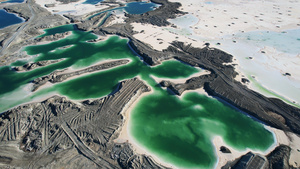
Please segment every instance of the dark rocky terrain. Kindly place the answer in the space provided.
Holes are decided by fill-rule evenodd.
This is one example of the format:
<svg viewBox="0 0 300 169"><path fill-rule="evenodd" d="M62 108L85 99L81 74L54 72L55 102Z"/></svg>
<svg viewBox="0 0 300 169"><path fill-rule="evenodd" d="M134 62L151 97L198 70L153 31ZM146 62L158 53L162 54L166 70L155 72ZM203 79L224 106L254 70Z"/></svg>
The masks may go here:
<svg viewBox="0 0 300 169"><path fill-rule="evenodd" d="M265 160L264 169L295 169L294 167L290 166L288 161L290 157L291 148L286 145L280 145L277 147L271 152L266 156L264 160ZM228 161L226 165L221 168L224 169L231 169L229 168L236 169L240 169L244 167L245 166L241 165L241 161L243 163L246 161L242 161L244 157L253 153L249 152L248 153L239 158L234 160L235 161Z"/></svg>
<svg viewBox="0 0 300 169"><path fill-rule="evenodd" d="M117 144L112 141L117 137L124 122L124 119L121 113L126 110L126 105L130 105L141 94L150 90L143 82L136 78L120 82L119 89L116 93L100 99L88 100L77 102L70 101L63 97L55 96L39 103L32 103L19 106L1 114L0 123L0 160L1 166L5 167L9 166L31 168L58 168L62 166L69 168L163 168L147 156L135 154L128 143Z"/></svg>
<svg viewBox="0 0 300 169"><path fill-rule="evenodd" d="M285 169L294 168L289 166L289 157L291 150L291 148L285 145L281 145L277 147L276 147L274 151L267 155L268 163L269 161L269 166L268 166L270 169L275 168L280 168Z"/></svg>
<svg viewBox="0 0 300 169"><path fill-rule="evenodd" d="M151 0L151 2L162 5L159 8L153 11L150 11L144 14L138 15L131 14L127 14L125 15L127 18L125 22L128 24L133 23L131 22L142 23L146 23L159 26L166 26L171 24L166 20L169 19L173 19L179 14L184 14L184 12L178 10L178 8L182 5L179 3L173 3L169 2L166 0Z"/></svg>

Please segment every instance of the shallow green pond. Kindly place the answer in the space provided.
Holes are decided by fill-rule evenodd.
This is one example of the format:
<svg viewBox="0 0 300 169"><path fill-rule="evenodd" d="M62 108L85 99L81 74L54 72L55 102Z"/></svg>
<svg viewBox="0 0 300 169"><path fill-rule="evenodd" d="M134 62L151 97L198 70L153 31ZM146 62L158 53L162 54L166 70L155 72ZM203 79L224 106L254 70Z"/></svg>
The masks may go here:
<svg viewBox="0 0 300 169"><path fill-rule="evenodd" d="M213 168L216 162L216 158L214 153L215 149L211 142L214 136L221 136L227 144L239 150L244 150L248 148L255 150L265 150L270 147L274 140L273 135L260 124L241 113L222 103L217 100L195 92L191 92L184 94L182 98L169 95L166 91L158 90L153 94L149 95L142 98L134 109L132 113L130 125L130 131L137 142L151 152L155 153L164 161L170 162L176 166L184 168Z"/></svg>
<svg viewBox="0 0 300 169"><path fill-rule="evenodd" d="M132 53L127 44L128 40L113 36L104 41L93 43L86 42L97 37L91 33L74 30L72 26L64 26L45 31L51 34L57 32L72 31L72 35L65 38L48 44L26 47L26 50L29 55L37 55L34 61L63 59L63 61L27 72L19 73L12 70L10 66L0 67L0 112L22 103L27 102L35 98L40 97L48 93L58 93L72 99L78 100L103 97L113 92L117 87L119 82L137 76L146 82L152 88L153 93L142 98L137 104L132 113L130 125L130 132L137 142L151 152L155 154L165 161L180 167L186 168L190 167L197 168L212 168L216 162L215 149L211 142L212 138L217 135L222 137L228 145L240 150L244 150L247 148L264 151L270 147L274 141L273 135L260 124L250 118L217 100L195 92L190 92L186 93L181 97L175 96L159 86L151 77L152 76L163 78L187 78L200 70L175 60L165 61L160 65L154 67L150 67L143 63L138 56ZM130 59L128 64L83 76L70 80L55 84L32 93L22 88L34 79L48 74L54 71L70 67L77 69L84 68L106 60L114 60L117 59ZM24 63L19 61L15 65ZM18 95L23 96L18 98Z"/></svg>

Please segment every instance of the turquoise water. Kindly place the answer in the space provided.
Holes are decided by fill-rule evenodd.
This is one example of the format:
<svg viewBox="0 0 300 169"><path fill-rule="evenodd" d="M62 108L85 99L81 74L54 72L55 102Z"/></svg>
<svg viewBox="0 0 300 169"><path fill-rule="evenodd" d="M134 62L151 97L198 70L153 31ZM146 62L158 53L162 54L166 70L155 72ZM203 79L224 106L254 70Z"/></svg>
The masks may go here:
<svg viewBox="0 0 300 169"><path fill-rule="evenodd" d="M87 0L82 4L90 4L94 5L98 3L104 1L102 0Z"/></svg>
<svg viewBox="0 0 300 169"><path fill-rule="evenodd" d="M181 98L175 96L159 86L151 77L152 76L163 78L171 78L176 79L189 77L200 70L175 60L164 61L161 65L153 67L148 66L144 63L130 50L127 39L122 39L117 36L113 36L104 41L93 43L85 42L98 37L88 32L83 32L76 30L71 26L66 26L47 30L45 32L72 31L72 35L65 38L48 44L26 47L25 49L29 55L37 55L34 61L48 60L65 59L57 63L26 72L19 73L12 70L10 66L0 67L0 82L7 82L5 83L0 83L0 106L1 111L17 105L45 95L48 93L58 93L72 99L78 100L103 97L113 92L116 88L119 82L128 79L138 76L149 86L151 86L153 93L142 98L133 109L130 121L130 132L136 141L142 146L159 157L164 161L180 167L187 168L191 167L198 168L212 168L215 164L217 160L211 140L216 135L221 136L228 145L240 150L244 150L247 148L264 151L270 147L274 141L273 135L260 124L252 119L214 99L195 92L185 93ZM25 86L34 79L50 73L54 71L70 67L77 69L81 68L85 68L96 63L107 60L115 60L118 59L130 59L128 64L102 71L93 73L70 80L55 84L44 89L40 89L33 93L24 90L19 87ZM20 64L25 63L21 61L13 64ZM16 99L15 103L7 102ZM61 48L65 46L70 46L67 48Z"/></svg>
<svg viewBox="0 0 300 169"><path fill-rule="evenodd" d="M157 5L158 4L153 3L139 2L130 2L132 3L128 3L124 8L127 13L132 14L142 14L147 12L150 11L154 10Z"/></svg>
<svg viewBox="0 0 300 169"><path fill-rule="evenodd" d="M5 27L20 23L24 22L24 20L16 15L14 14L9 13L4 10L0 10L0 29Z"/></svg>
<svg viewBox="0 0 300 169"><path fill-rule="evenodd" d="M124 11L129 14L142 14L151 11L155 9L155 7L156 7L160 6L154 3L138 2L130 2L132 3L127 3L125 7L121 7L115 8L105 11L98 13L90 17L89 19L93 17L101 14L106 12L121 11L125 10Z"/></svg>
<svg viewBox="0 0 300 169"><path fill-rule="evenodd" d="M9 1L0 2L3 3L23 3L25 1L23 0L7 0Z"/></svg>
<svg viewBox="0 0 300 169"><path fill-rule="evenodd" d="M214 3L212 2L208 2L210 1L204 3L206 4L210 4L210 5Z"/></svg>

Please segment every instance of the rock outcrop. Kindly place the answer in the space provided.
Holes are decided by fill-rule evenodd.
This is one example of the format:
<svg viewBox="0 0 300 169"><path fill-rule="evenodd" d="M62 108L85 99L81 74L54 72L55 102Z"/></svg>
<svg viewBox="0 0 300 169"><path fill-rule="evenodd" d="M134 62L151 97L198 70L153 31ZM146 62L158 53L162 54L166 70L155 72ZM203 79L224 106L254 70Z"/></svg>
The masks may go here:
<svg viewBox="0 0 300 169"><path fill-rule="evenodd" d="M289 165L289 161L291 149L289 146L285 145L278 145L274 150L264 157L262 155L256 154L251 153L253 152L248 152L248 153L238 158L233 161L229 161L226 165L221 168L224 169L231 169L229 168L237 169L241 169L250 167L250 166L255 169L262 169L260 168L269 169L294 169L293 167Z"/></svg>
<svg viewBox="0 0 300 169"><path fill-rule="evenodd" d="M277 168L283 169L287 169L292 168L289 165L289 161L291 149L289 146L284 145L280 145L274 149L271 153L267 155L267 157L269 164L268 168L270 169Z"/></svg>
<svg viewBox="0 0 300 169"><path fill-rule="evenodd" d="M20 72L21 71L30 71L37 68L46 66L52 64L57 63L63 60L64 59L59 59L55 60L50 60L40 61L32 63L26 63L26 64L22 66L18 66L14 67L14 71L15 70Z"/></svg>
<svg viewBox="0 0 300 169"><path fill-rule="evenodd" d="M231 151L229 150L230 149L224 146L221 146L220 149L221 152L224 153L231 153Z"/></svg>

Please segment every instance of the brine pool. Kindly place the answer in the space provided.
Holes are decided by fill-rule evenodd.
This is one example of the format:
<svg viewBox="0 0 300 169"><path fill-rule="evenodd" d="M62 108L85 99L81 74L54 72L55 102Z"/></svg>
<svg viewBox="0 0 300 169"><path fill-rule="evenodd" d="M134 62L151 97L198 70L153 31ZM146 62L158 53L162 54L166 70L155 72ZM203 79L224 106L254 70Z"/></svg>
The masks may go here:
<svg viewBox="0 0 300 169"><path fill-rule="evenodd" d="M0 10L0 29L5 28L5 27L20 23L24 22L24 19L19 17L15 14L9 13L8 12L4 10Z"/></svg>
<svg viewBox="0 0 300 169"><path fill-rule="evenodd" d="M88 32L74 30L72 25L67 25L46 30L45 36L59 32L72 31L72 35L60 40L46 44L34 46L29 46L24 49L32 58L28 60L18 61L9 66L0 67L0 112L23 103L45 97L50 93L62 95L75 100L91 99L103 97L111 93L116 89L119 82L137 76L152 88L152 92L139 100L131 113L129 128L129 133L139 145L165 162L181 168L212 168L216 165L217 159L212 140L214 136L221 136L227 145L241 151L248 149L260 151L266 151L275 141L272 133L265 129L263 125L218 100L193 91L187 92L180 97L174 95L158 85L152 77L179 79L189 77L201 70L174 60L165 61L160 65L151 67L142 62L140 58L133 53L128 45L128 39L123 39L117 36L112 36L105 40L95 43L86 42L98 37ZM81 69L103 61L116 59L130 59L128 64L78 77L74 79L51 85L40 89L35 92L30 92L30 82L34 79L48 74L56 70L61 70L70 67L74 69ZM26 72L17 72L12 69L13 66L22 65L29 61L55 60L62 59L62 61Z"/></svg>

